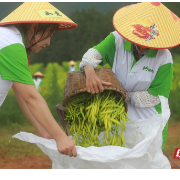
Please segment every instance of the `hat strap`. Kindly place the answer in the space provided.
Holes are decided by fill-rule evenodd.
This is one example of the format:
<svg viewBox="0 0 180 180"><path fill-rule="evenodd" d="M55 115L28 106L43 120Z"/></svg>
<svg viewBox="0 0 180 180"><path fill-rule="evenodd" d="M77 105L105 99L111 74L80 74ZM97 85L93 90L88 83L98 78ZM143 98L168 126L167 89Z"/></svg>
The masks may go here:
<svg viewBox="0 0 180 180"><path fill-rule="evenodd" d="M34 37L31 44L30 49L32 48L35 38L36 33L38 28L38 23L36 29L34 33Z"/></svg>
<svg viewBox="0 0 180 180"><path fill-rule="evenodd" d="M141 48L136 58L136 62L137 61L141 53L143 48L141 46Z"/></svg>
<svg viewBox="0 0 180 180"><path fill-rule="evenodd" d="M34 37L31 44L30 48L25 48L29 51L31 51L31 49L33 45L35 38L36 33L38 28L38 23L36 29L34 33ZM28 55L27 53L28 65L29 67L29 62Z"/></svg>

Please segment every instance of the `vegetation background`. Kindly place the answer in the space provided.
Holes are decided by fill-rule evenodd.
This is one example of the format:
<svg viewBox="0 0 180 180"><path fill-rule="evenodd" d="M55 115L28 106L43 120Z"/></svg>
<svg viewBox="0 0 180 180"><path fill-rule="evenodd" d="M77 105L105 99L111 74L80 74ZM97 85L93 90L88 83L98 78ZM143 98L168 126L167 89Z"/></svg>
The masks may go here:
<svg viewBox="0 0 180 180"><path fill-rule="evenodd" d="M72 30L57 32L52 38L51 45L37 54L32 54L29 59L30 63L29 68L32 74L40 70L46 77L43 79L44 85L40 86L39 91L46 101L54 117L60 125L55 106L62 103L63 90L69 69L68 62L72 60L76 61L78 67L84 53L90 48L99 43L114 30L112 19L115 12L120 8L126 5L136 3L128 2L49 2L56 7L78 24L78 27ZM30 124L23 114L11 89L8 94L6 100L0 108L0 168L24 168L26 165L22 163L25 157L29 157L28 163L31 160L38 160L31 166L27 166L27 168L37 168L44 167L44 153L34 144L22 142L14 139L9 143L10 137L20 131L30 132L34 134L38 135L34 128ZM172 54L174 63L173 81L169 98L169 103L171 111L171 116L169 126L167 143L165 148L173 157L175 148L180 148L180 142L179 134L180 126L180 70L180 46L170 49ZM9 14L23 2L0 2L0 21ZM178 16L180 17L180 2L164 2L162 3ZM21 161L14 160L15 156L20 158L23 160ZM47 159L48 161L48 168L51 168L51 161ZM37 165L41 161L43 166ZM40 156L43 159L39 160ZM7 165L11 163L13 165Z"/></svg>
<svg viewBox="0 0 180 180"><path fill-rule="evenodd" d="M32 74L38 71L40 71L45 74L44 82L44 86L40 88L40 92L47 102L50 109L54 117L58 120L57 114L55 108L57 104L62 102L62 94L67 74L69 70L68 63L71 60L76 61L78 67L84 53L90 48L99 43L114 30L112 22L113 14L120 8L133 2L87 2L52 2L50 3L56 7L71 18L74 22L78 23L78 27L72 30L57 32L52 38L50 46L36 54L32 54L29 59L30 63L30 70ZM10 90L7 97L0 110L0 126L11 126L14 124L22 124L27 123L26 119L20 109L12 91ZM172 54L174 62L174 72L172 86L169 100L171 112L171 117L175 119L180 119L180 104L179 100L180 94L180 80L179 82L180 74L180 46L179 46L170 50ZM2 19L22 3L16 2L0 2L0 19ZM180 17L180 2L164 2L163 4Z"/></svg>

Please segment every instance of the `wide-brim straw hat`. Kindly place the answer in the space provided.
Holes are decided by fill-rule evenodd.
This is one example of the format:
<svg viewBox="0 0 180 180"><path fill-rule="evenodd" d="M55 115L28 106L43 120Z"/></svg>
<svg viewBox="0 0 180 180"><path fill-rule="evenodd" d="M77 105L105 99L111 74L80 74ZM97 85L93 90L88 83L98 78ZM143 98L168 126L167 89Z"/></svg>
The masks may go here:
<svg viewBox="0 0 180 180"><path fill-rule="evenodd" d="M34 72L33 77L37 77L35 76L40 77L44 78L44 75L39 71L35 73Z"/></svg>
<svg viewBox="0 0 180 180"><path fill-rule="evenodd" d="M76 65L76 62L72 60L69 62L70 67L71 66Z"/></svg>
<svg viewBox="0 0 180 180"><path fill-rule="evenodd" d="M54 7L54 6L47 2L25 2L16 9L1 21L0 20L0 25L10 24L25 23L58 23L60 26L58 30L65 30L72 29L77 27L77 24L75 23L69 18L60 11Z"/></svg>
<svg viewBox="0 0 180 180"><path fill-rule="evenodd" d="M131 42L140 46L155 49L166 49L175 47L180 45L180 18L177 16L161 3L157 2L143 2L126 6L118 10L114 15L113 20L113 24L117 32L123 37L127 40Z"/></svg>

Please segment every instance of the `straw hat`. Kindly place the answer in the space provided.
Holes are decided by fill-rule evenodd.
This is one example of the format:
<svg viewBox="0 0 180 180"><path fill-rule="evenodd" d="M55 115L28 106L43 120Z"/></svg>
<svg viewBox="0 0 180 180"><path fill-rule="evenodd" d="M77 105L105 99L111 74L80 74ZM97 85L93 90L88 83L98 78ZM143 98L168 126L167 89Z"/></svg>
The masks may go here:
<svg viewBox="0 0 180 180"><path fill-rule="evenodd" d="M143 2L126 6L118 10L114 15L113 20L113 24L117 32L123 37L129 41L133 43L141 46L150 48L155 49L166 49L175 47L180 45L180 20L178 16L177 16L161 3L157 2Z"/></svg>
<svg viewBox="0 0 180 180"><path fill-rule="evenodd" d="M70 67L71 66L76 65L76 62L72 60L69 62Z"/></svg>
<svg viewBox="0 0 180 180"><path fill-rule="evenodd" d="M54 6L47 2L25 2L16 9L1 21L0 20L0 25L8 24L27 23L58 23L60 26L59 30L63 30L72 29L77 27L77 24L75 23L60 11L54 7Z"/></svg>
<svg viewBox="0 0 180 180"><path fill-rule="evenodd" d="M33 77L37 77L36 76L44 78L44 75L39 71L35 73L34 72Z"/></svg>

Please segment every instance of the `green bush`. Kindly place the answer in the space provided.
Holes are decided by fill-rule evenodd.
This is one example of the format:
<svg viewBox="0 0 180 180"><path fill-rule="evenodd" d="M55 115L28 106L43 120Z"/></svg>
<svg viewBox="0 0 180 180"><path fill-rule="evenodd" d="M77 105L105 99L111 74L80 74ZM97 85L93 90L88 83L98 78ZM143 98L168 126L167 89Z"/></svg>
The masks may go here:
<svg viewBox="0 0 180 180"><path fill-rule="evenodd" d="M45 76L46 77L42 80L44 84L40 86L39 91L46 101L51 112L54 117L59 124L59 119L55 108L57 104L62 104L63 92L64 87L67 75L69 71L69 67L68 62L63 62L61 67L58 63L48 63L47 67L45 68L44 68L42 63L39 63L28 66L32 74L38 71L41 71ZM8 93L8 94L3 104L0 109L0 126L9 126L9 127L20 124L29 124L28 120L26 119L19 106L12 90L12 88ZM174 63L173 68L173 78L170 95L169 98L169 104L171 112L171 118L178 119L180 118L180 104L179 100L180 94L180 55L178 54L174 54L173 57ZM76 65L79 72L79 65L81 61L81 60L77 61L76 60ZM99 65L97 65L97 69L103 67ZM107 63L105 66L110 68L110 67Z"/></svg>
<svg viewBox="0 0 180 180"><path fill-rule="evenodd" d="M180 103L179 99L180 95L180 55L178 54L173 54L173 62L174 60L173 67L173 78L171 87L171 91L169 97L169 104L171 112L171 118L175 119L179 119L180 117Z"/></svg>
<svg viewBox="0 0 180 180"><path fill-rule="evenodd" d="M27 122L25 117L21 110L15 97L12 89L11 88L4 102L0 108L0 126L10 127L14 124L26 124L29 122Z"/></svg>
<svg viewBox="0 0 180 180"><path fill-rule="evenodd" d="M44 67L43 63L38 63L31 65L30 63L29 68L29 69L32 75L38 71L41 71L39 72L44 73L45 70Z"/></svg>

